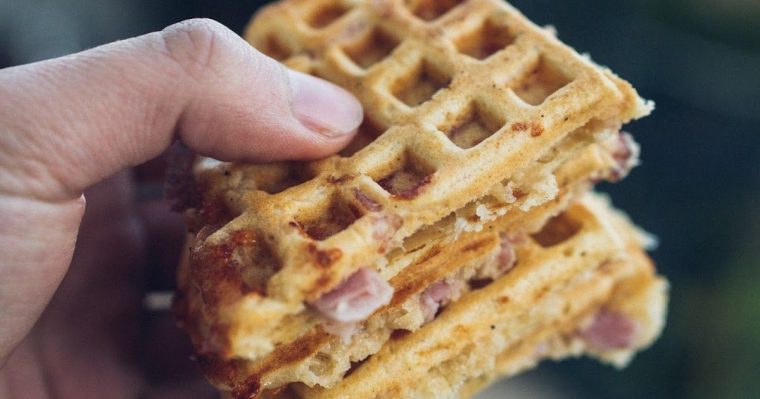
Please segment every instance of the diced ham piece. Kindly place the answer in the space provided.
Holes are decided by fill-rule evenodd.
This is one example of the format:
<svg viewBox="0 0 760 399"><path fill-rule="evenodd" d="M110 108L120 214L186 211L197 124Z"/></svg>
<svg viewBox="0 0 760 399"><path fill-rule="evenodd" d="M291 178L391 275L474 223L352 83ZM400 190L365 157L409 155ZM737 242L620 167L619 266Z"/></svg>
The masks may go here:
<svg viewBox="0 0 760 399"><path fill-rule="evenodd" d="M341 342L345 345L349 345L351 342L353 337L360 329L360 322L350 322L346 323L334 322L327 322L322 324L324 331L330 334L341 338Z"/></svg>
<svg viewBox="0 0 760 399"><path fill-rule="evenodd" d="M428 322L433 320L442 302L447 299L451 293L451 288L449 284L444 281L440 281L428 287L420 296L420 301L425 322Z"/></svg>
<svg viewBox="0 0 760 399"><path fill-rule="evenodd" d="M364 320L380 307L389 303L393 294L393 288L376 272L367 268L362 268L332 290L311 304L321 315L330 321L341 323L350 323Z"/></svg>
<svg viewBox="0 0 760 399"><path fill-rule="evenodd" d="M373 233L372 237L379 242L378 249L379 253L385 253L389 248L390 241L402 224L402 220L398 216L392 215L385 215L381 214L373 217L372 219Z"/></svg>
<svg viewBox="0 0 760 399"><path fill-rule="evenodd" d="M515 250L513 244L513 240L506 235L502 235L500 244L501 248L498 256L498 260L499 270L502 274L507 272L515 266L517 258Z"/></svg>
<svg viewBox="0 0 760 399"><path fill-rule="evenodd" d="M584 328L579 332L579 336L589 345L593 348L602 351L611 350L628 349L633 347L635 340L638 327L635 321L621 313L612 311L608 309L601 309L593 318L589 325Z"/></svg>
<svg viewBox="0 0 760 399"><path fill-rule="evenodd" d="M358 188L354 188L354 195L357 200L361 203L364 208L371 212L378 212L382 210L382 205L371 198L365 194L360 190Z"/></svg>
<svg viewBox="0 0 760 399"><path fill-rule="evenodd" d="M612 152L610 153L617 163L617 167L610 172L609 180L614 182L622 179L627 176L632 169L639 164L639 154L640 150L638 145L630 134L626 132L620 132L611 147Z"/></svg>
<svg viewBox="0 0 760 399"><path fill-rule="evenodd" d="M386 242L391 239L401 226L402 222L400 218L394 215L379 215L372 218L373 234L373 238L382 242Z"/></svg>
<svg viewBox="0 0 760 399"><path fill-rule="evenodd" d="M439 281L428 287L420 296L420 300L425 323L429 322L433 320L440 307L458 298L461 294L465 287L465 282L456 279L454 282Z"/></svg>

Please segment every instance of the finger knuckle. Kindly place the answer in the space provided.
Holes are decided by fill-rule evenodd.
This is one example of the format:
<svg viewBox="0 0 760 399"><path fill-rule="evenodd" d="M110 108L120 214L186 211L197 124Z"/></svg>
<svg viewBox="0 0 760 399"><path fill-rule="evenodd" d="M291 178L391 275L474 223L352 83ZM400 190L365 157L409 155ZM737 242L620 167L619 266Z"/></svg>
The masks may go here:
<svg viewBox="0 0 760 399"><path fill-rule="evenodd" d="M217 72L217 60L221 50L230 45L231 35L228 29L218 22L210 19L191 19L171 26L162 31L163 44L169 57L173 60L192 77L199 79L210 72Z"/></svg>

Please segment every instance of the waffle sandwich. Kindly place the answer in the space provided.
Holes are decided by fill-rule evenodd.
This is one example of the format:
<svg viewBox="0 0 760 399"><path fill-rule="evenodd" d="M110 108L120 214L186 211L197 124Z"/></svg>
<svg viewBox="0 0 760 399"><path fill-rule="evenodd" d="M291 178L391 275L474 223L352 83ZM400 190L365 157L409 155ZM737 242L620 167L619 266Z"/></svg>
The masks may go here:
<svg viewBox="0 0 760 399"><path fill-rule="evenodd" d="M620 364L657 334L664 305L662 288L626 222L584 194L599 180L619 180L638 162L638 148L629 134L619 132L623 124L652 110L627 83L559 42L550 31L537 27L508 5L496 0L440 1L399 1L288 0L263 8L251 23L245 37L251 44L292 68L327 79L353 92L364 105L365 119L355 140L340 154L324 160L257 165L231 164L189 155L177 158L170 188L190 225L189 252L179 271L175 313L193 341L202 370L214 384L238 398L294 395L308 397L464 396L497 375L514 374L542 357L522 355L531 339L547 347L545 356L557 358L587 352ZM584 345L582 325L595 314L610 324L644 325L644 332L612 349ZM429 376L431 386L404 386L390 370L405 374L408 366L417 368L411 376ZM430 344L446 350L425 355L417 346ZM491 340L484 354L472 349L482 340ZM648 284L628 283L627 270ZM464 364L473 364L469 374L453 371ZM558 314L563 299L573 311ZM481 357L456 361L465 353ZM484 306L494 307L489 317L484 317ZM511 298L498 306L496 298Z"/></svg>
<svg viewBox="0 0 760 399"><path fill-rule="evenodd" d="M395 337L330 389L310 388L300 383L289 387L297 397L311 398L398 397L467 397L496 377L514 374L531 367L543 359L557 359L586 354L617 366L626 365L634 351L650 344L662 329L666 296L666 283L655 275L650 261L642 251L639 232L619 215L614 214L601 199L589 196L575 203L536 235L517 246L518 265L511 273L493 283L470 292L448 306L446 311L416 332ZM542 236L550 235L563 240L545 248ZM569 225L581 226L578 230L568 229Z"/></svg>

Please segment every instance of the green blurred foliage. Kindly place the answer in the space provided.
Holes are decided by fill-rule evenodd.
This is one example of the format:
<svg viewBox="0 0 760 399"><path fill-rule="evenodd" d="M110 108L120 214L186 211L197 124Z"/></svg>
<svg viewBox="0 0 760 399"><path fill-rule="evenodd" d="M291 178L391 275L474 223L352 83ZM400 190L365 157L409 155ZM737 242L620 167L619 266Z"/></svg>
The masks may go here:
<svg viewBox="0 0 760 399"><path fill-rule="evenodd" d="M646 13L652 17L679 28L697 33L705 37L714 39L729 44L756 51L760 50L760 1L754 0L635 0Z"/></svg>
<svg viewBox="0 0 760 399"><path fill-rule="evenodd" d="M719 271L713 279L696 281L684 288L683 295L676 298L672 307L685 310L683 316L673 326L683 338L685 352L691 354L689 386L684 387L688 397L699 398L760 398L760 244L760 211L757 206L760 192L753 198L748 198L743 207L735 209L755 227L736 236L744 238L736 242L734 250L726 254L726 262L714 264Z"/></svg>

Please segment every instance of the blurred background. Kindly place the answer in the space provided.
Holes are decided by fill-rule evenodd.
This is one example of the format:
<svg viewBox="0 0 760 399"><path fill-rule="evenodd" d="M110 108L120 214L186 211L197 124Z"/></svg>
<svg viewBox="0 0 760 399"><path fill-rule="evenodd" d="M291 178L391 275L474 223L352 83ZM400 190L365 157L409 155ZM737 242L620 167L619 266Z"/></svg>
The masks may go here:
<svg viewBox="0 0 760 399"><path fill-rule="evenodd" d="M615 203L628 211L636 222L659 237L661 246L652 253L661 271L672 283L669 320L663 337L651 348L638 356L627 370L617 371L586 359L546 365L519 378L493 388L483 396L490 398L502 397L507 389L513 398L543 397L556 398L760 398L760 128L760 0L565 0L515 0L511 3L539 24L554 24L561 39L633 83L642 95L657 102L655 114L628 127L643 147L643 164L621 184L601 187L611 193ZM0 68L72 53L104 43L160 29L172 23L192 17L212 17L240 33L254 11L264 2L253 1L173 0L0 0Z"/></svg>

